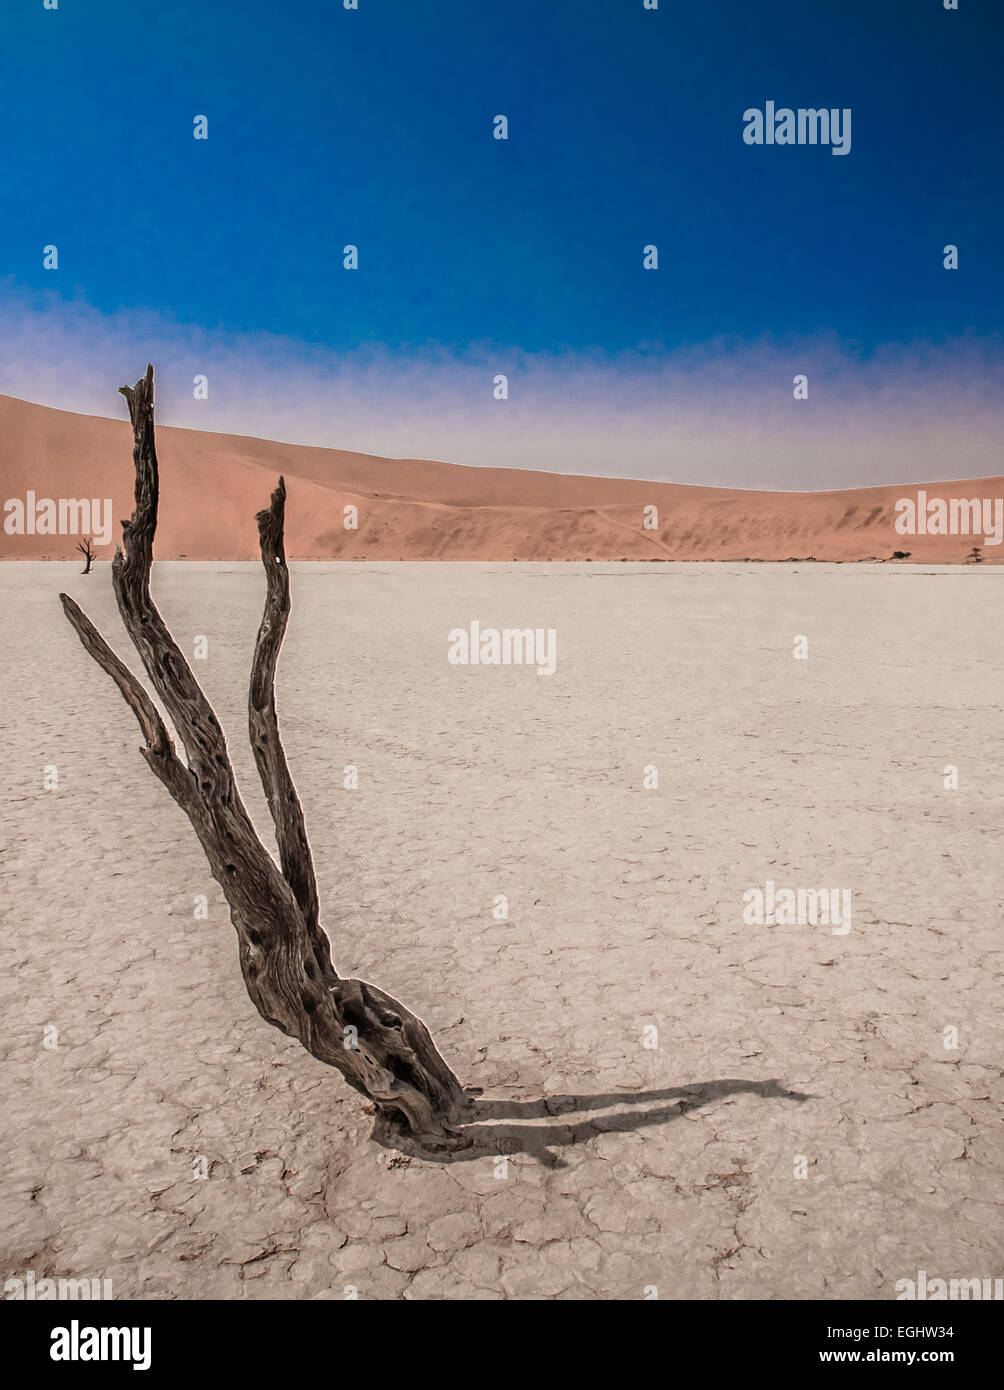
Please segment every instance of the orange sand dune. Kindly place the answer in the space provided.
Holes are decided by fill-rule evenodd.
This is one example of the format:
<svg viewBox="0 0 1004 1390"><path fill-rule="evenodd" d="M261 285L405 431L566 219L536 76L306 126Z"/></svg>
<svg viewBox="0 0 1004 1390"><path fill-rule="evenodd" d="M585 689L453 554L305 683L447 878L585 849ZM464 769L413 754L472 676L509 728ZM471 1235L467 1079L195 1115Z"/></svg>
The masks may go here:
<svg viewBox="0 0 1004 1390"><path fill-rule="evenodd" d="M985 546L982 535L898 535L894 529L895 502L924 488L929 498L1004 498L1004 477L811 493L760 492L504 469L477 468L417 459L399 459L160 426L161 507L156 550L159 558L252 559L258 555L254 513L265 504L278 473L287 482L287 552L290 558L512 560L783 560L793 557L832 561L892 558L893 551L907 551L911 562L960 563L977 543L992 563L1004 546ZM0 502L10 498L112 498L115 523L106 557L132 507L131 430L126 422L73 414L0 395ZM74 559L76 536L13 534L1 530L0 559ZM643 530L643 507L658 508L658 530ZM358 530L344 529L345 507L358 507Z"/></svg>

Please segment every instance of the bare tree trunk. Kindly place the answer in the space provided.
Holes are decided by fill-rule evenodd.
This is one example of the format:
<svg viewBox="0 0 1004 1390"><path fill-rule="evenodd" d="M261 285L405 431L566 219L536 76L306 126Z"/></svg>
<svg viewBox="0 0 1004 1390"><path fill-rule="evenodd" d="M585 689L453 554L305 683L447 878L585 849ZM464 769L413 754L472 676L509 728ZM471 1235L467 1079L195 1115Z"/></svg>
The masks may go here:
<svg viewBox="0 0 1004 1390"><path fill-rule="evenodd" d="M84 543L78 544L77 549L85 556L85 568L81 573L85 575L91 572L93 561L95 557L90 538Z"/></svg>
<svg viewBox="0 0 1004 1390"><path fill-rule="evenodd" d="M149 584L157 519L159 480L154 435L153 370L133 386L119 388L128 401L134 435L135 507L112 565L113 586L123 623L188 755L184 765L147 691L118 658L72 599L61 593L61 603L85 648L114 681L135 714L147 742L140 752L189 818L229 904L238 937L240 963L249 996L264 1019L300 1042L314 1057L338 1069L350 1085L376 1103L379 1138L412 1139L421 1149L450 1150L469 1143L452 1125L463 1118L467 1104L460 1082L440 1055L425 1025L395 999L363 981L340 978L332 965L328 940L320 925L317 886L301 808L280 741L274 698L275 669L290 607L289 575L283 548L285 488L281 477L268 507L257 516L267 587L265 608L254 652L249 697L249 728L253 751L275 828L281 868L259 840L237 789L222 727L151 598Z"/></svg>

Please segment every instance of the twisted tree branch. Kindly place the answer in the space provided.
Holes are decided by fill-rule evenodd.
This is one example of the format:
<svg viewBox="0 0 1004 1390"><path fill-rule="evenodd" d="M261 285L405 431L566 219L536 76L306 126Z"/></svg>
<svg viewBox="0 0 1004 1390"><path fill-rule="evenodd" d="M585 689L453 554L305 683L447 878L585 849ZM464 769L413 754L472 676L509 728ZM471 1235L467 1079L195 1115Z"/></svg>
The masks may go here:
<svg viewBox="0 0 1004 1390"><path fill-rule="evenodd" d="M274 703L275 668L289 610L289 580L283 545L285 487L281 479L269 507L257 515L267 584L265 609L255 648L249 699L249 726L254 755L276 829L282 871L259 840L237 789L222 727L151 598L149 583L158 510L159 476L154 434L152 365L134 387L119 388L127 399L134 433L135 507L112 565L113 588L125 627L184 745L189 765L183 765L149 695L70 597L60 595L64 610L86 650L114 681L136 716L146 738L143 756L189 818L229 904L238 939L242 972L251 1001L266 1020L298 1040L314 1057L340 1070L348 1083L377 1104L379 1134L412 1138L420 1147L440 1150L466 1146L470 1141L452 1126L466 1105L462 1087L437 1050L425 1024L391 996L364 981L340 979L332 966L327 938L320 926L316 881L300 805L282 749Z"/></svg>
<svg viewBox="0 0 1004 1390"><path fill-rule="evenodd" d="M280 738L274 696L276 666L290 611L290 583L283 545L285 492L284 480L281 476L268 507L257 514L262 559L268 581L265 607L255 646L249 693L249 734L255 760L275 829L283 874L291 887L306 924L317 963L326 985L339 979L331 963L329 941L319 925L319 907L317 885L300 802L293 783Z"/></svg>

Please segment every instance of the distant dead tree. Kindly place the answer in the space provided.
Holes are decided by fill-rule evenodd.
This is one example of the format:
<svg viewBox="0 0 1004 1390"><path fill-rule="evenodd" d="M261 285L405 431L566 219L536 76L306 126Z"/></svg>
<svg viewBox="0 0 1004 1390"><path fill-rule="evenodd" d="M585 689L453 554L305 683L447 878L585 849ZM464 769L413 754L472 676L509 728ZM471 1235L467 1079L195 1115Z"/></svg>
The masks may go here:
<svg viewBox="0 0 1004 1390"><path fill-rule="evenodd" d="M76 548L85 556L85 568L81 573L85 575L90 573L95 556L92 545L92 540L89 538L83 543L78 544Z"/></svg>
<svg viewBox="0 0 1004 1390"><path fill-rule="evenodd" d="M466 1147L471 1141L455 1127L469 1112L470 1101L421 1020L377 986L339 976L332 965L329 940L320 925L317 885L301 807L280 741L274 697L275 670L290 608L290 581L283 546L285 489L281 476L268 508L257 513L261 555L266 575L265 607L253 655L249 699L249 731L254 757L275 827L281 870L259 839L238 792L222 727L151 598L149 583L158 510L159 482L154 433L153 367L148 366L144 379L119 389L127 399L134 435L135 507L111 566L113 587L123 623L184 746L188 764L182 761L146 689L113 652L73 599L61 593L62 607L86 650L112 679L137 718L146 740L142 755L188 817L227 899L238 938L241 969L249 996L264 1020L300 1042L315 1058L339 1070L347 1082L376 1105L375 1139L441 1152Z"/></svg>

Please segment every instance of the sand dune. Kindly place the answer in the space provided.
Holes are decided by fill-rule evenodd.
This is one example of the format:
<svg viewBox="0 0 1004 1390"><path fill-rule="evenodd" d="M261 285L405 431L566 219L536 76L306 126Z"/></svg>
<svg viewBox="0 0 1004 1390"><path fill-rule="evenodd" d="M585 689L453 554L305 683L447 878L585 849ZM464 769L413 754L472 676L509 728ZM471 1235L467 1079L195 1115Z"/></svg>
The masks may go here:
<svg viewBox="0 0 1004 1390"><path fill-rule="evenodd" d="M157 552L160 558L249 559L258 554L254 517L281 471L288 482L287 549L291 558L486 560L784 560L792 557L836 561L891 558L895 551L909 552L909 562L959 563L983 536L898 535L893 527L896 499L917 493L914 483L819 493L760 492L504 469L478 468L418 459L398 459L161 426L158 430L162 493ZM131 430L125 421L78 415L0 395L0 469L2 497L112 498L115 520L112 544L132 506ZM66 559L74 553L74 536L15 534L0 531L0 558ZM1004 476L922 485L930 498L1004 497ZM658 530L643 530L643 507L658 508ZM358 508L358 530L344 528L345 507ZM982 546L988 562L1000 561L1001 546Z"/></svg>

